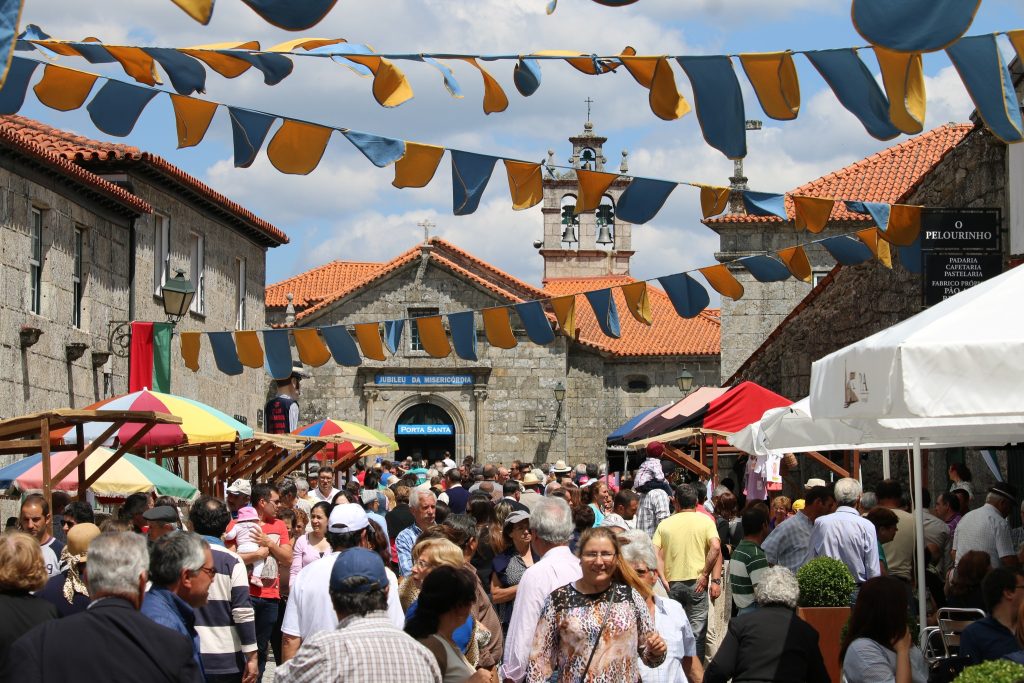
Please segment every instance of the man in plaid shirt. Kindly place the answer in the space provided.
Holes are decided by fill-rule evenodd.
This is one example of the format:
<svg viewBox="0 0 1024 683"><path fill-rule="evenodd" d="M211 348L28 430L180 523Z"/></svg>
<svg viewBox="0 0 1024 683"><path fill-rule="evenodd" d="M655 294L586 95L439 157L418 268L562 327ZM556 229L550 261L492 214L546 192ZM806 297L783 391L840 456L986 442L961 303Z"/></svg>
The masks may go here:
<svg viewBox="0 0 1024 683"><path fill-rule="evenodd" d="M332 631L321 631L304 642L295 657L282 664L276 671L276 683L310 683L352 681L407 683L442 683L442 676L435 656L410 636L394 627L386 613L389 584L380 555L364 548L352 548L340 555L334 564L330 579L330 595L339 620L337 628Z"/></svg>
<svg viewBox="0 0 1024 683"><path fill-rule="evenodd" d="M836 501L832 490L826 486L819 486L808 489L805 498L805 507L794 515L780 523L765 539L761 546L770 564L782 566L795 572L810 559L810 538L814 528L814 523L817 518L834 512L836 508Z"/></svg>
<svg viewBox="0 0 1024 683"><path fill-rule="evenodd" d="M659 524L665 519L671 515L671 505L669 495L658 482L649 482L636 490L642 497L635 518L635 528L646 532L649 537L653 536Z"/></svg>

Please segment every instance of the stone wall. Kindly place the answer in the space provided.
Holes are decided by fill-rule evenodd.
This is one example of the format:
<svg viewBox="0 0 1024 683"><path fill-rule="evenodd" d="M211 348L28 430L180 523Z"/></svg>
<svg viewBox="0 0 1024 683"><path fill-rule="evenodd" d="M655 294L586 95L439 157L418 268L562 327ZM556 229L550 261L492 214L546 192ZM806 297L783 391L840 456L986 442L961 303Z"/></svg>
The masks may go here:
<svg viewBox="0 0 1024 683"><path fill-rule="evenodd" d="M266 249L239 232L150 180L132 176L133 191L171 221L171 271L179 267L189 276L191 261L190 235L195 232L205 237L205 310L203 316L191 311L178 323L178 329L213 331L236 329L236 278L237 258L246 260L246 328L259 330L266 327L264 301ZM262 369L245 369L241 375L232 378L217 371L211 348L203 342L199 371L195 373L185 368L179 352L179 339L176 335L172 350L171 391L211 405L228 414L244 416L250 425L255 426L266 399L270 379ZM162 298L155 295L153 285L155 234L155 216L147 215L136 221L136 290L134 311L137 320L165 320ZM127 375L119 377L117 392L127 391Z"/></svg>
<svg viewBox="0 0 1024 683"><path fill-rule="evenodd" d="M128 253L129 217L110 212L64 184L0 155L0 287L5 294L0 301L0 390L5 398L3 418L54 408L85 406L109 395L114 378L127 375L127 361L114 356L97 368L91 353L107 351L108 322L128 318ZM29 230L32 206L42 211L43 264L40 314L31 313L29 261L31 246ZM83 297L81 326L72 327L74 228L83 229ZM23 325L43 331L37 343L23 350L19 336ZM84 343L88 348L78 360L68 361L66 349L69 343Z"/></svg>
<svg viewBox="0 0 1024 683"><path fill-rule="evenodd" d="M544 347L531 343L522 329L515 330L519 344L513 349L501 349L488 345L478 318L477 361L465 361L452 354L442 359L430 358L425 352L410 350L410 325L407 321L399 353L382 362L367 360L358 368L347 368L331 362L307 371L313 376L302 384L302 421L310 421L326 417L357 420L391 435L402 411L418 403L433 403L452 415L456 431L456 456L473 455L484 461L506 462L516 459L547 463L564 458L574 463L603 461L606 435L641 410L659 406L681 397L674 380L683 363L702 384L717 381L717 358L676 358L665 360L625 360L605 358L573 342L567 352L566 339L559 335L553 343ZM436 308L442 313L481 308L507 303L491 293L423 259L354 296L298 323L313 326L367 322L408 317L410 308ZM474 383L461 386L413 386L378 384L375 376L381 372L392 374L472 374ZM633 392L626 389L628 378L647 377L649 389ZM560 407L552 391L559 381L566 387L566 397Z"/></svg>

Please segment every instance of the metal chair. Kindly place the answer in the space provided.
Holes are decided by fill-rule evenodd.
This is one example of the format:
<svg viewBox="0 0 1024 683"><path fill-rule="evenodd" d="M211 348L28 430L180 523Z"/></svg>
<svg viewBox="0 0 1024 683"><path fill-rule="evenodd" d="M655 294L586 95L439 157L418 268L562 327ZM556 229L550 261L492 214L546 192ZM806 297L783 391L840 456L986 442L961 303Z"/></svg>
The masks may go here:
<svg viewBox="0 0 1024 683"><path fill-rule="evenodd" d="M958 653L960 642L960 636L963 630L973 622L986 616L984 611L974 608L955 608L945 607L939 609L937 615L938 627L946 657L952 657Z"/></svg>

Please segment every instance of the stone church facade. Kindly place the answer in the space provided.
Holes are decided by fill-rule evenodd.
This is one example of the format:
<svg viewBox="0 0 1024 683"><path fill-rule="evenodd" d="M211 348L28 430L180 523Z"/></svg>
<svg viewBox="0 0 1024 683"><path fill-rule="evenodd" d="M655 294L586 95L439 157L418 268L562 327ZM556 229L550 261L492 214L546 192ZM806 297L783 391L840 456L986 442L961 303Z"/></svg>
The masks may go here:
<svg viewBox="0 0 1024 683"><path fill-rule="evenodd" d="M545 279L540 287L523 282L444 240L432 237L382 264L338 260L266 288L267 322L283 326L316 327L405 319L404 331L397 352L383 361L364 360L359 367L343 367L332 362L306 370L311 376L302 386L303 423L327 417L356 420L396 437L402 454L435 457L447 450L457 457L471 455L481 461L598 462L605 458L605 437L620 424L645 409L661 406L681 397L675 377L683 370L691 372L697 385L718 385L720 325L716 311L706 311L690 321L677 317L665 293L649 287L654 323L647 328L630 318L620 292L614 294L623 326L619 340L603 336L582 292L635 282L629 275L631 225L615 223L614 205L624 186L613 186L597 211L575 217L562 209L574 199L575 175L571 172L544 180L543 239L535 243L544 262ZM571 339L559 331L551 345L533 345L513 309L511 318L517 346L506 350L488 345L479 313L476 317L477 361L466 361L453 354L437 359L423 351L413 318L500 306L576 294L577 335ZM573 139L572 166L603 169L603 141L589 126Z"/></svg>

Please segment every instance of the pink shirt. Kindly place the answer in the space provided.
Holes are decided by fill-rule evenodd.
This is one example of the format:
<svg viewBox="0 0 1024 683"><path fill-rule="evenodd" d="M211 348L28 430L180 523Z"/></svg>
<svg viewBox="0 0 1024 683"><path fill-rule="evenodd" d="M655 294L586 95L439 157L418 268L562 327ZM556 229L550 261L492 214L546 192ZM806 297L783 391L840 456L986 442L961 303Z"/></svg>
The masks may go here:
<svg viewBox="0 0 1024 683"><path fill-rule="evenodd" d="M322 553L314 546L309 544L308 538L308 534L304 534L295 541L293 548L292 560L290 570L290 581L293 582L302 568L323 557L327 553Z"/></svg>
<svg viewBox="0 0 1024 683"><path fill-rule="evenodd" d="M504 660L501 669L501 678L519 682L525 678L531 650L544 602L553 591L582 577L579 561L566 546L559 546L552 549L524 573L518 587L511 620L505 641Z"/></svg>

